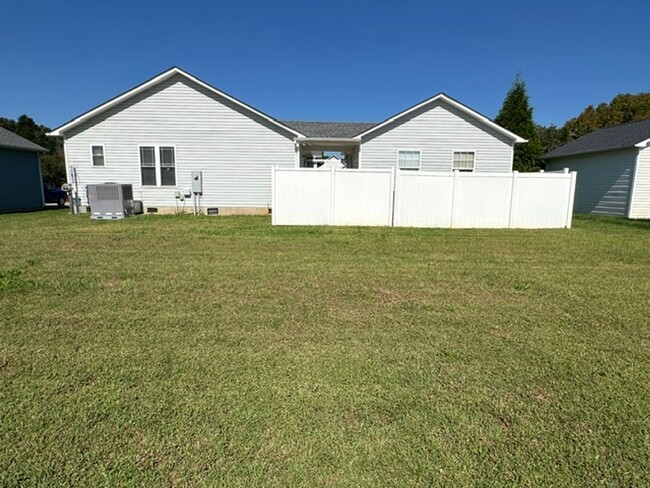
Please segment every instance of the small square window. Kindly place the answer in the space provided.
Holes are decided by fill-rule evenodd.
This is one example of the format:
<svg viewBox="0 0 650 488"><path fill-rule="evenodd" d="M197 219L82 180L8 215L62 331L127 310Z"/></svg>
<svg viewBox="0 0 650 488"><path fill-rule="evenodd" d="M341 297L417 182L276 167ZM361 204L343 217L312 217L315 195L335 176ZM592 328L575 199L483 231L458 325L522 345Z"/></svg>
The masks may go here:
<svg viewBox="0 0 650 488"><path fill-rule="evenodd" d="M96 145L91 147L92 159L92 166L105 166L104 147L100 145Z"/></svg>
<svg viewBox="0 0 650 488"><path fill-rule="evenodd" d="M420 170L420 163L421 155L420 151L404 150L399 150L398 153L398 168L402 170Z"/></svg>
<svg viewBox="0 0 650 488"><path fill-rule="evenodd" d="M475 152L471 151L459 152L453 152L453 164L452 169L466 172L470 172L474 170L475 156Z"/></svg>

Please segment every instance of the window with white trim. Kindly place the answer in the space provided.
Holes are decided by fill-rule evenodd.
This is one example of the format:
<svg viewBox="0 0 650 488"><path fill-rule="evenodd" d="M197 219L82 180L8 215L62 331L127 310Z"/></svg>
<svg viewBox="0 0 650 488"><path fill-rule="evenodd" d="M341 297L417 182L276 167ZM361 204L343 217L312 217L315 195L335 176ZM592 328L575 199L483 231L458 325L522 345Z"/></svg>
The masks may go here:
<svg viewBox="0 0 650 488"><path fill-rule="evenodd" d="M91 145L92 166L105 166L104 146L100 145Z"/></svg>
<svg viewBox="0 0 650 488"><path fill-rule="evenodd" d="M143 186L157 186L156 173L155 151L155 147L151 146L141 146L140 151L141 182Z"/></svg>
<svg viewBox="0 0 650 488"><path fill-rule="evenodd" d="M398 150L398 168L401 170L419 170L420 168L421 152L414 150Z"/></svg>
<svg viewBox="0 0 650 488"><path fill-rule="evenodd" d="M139 146L139 152L142 186L176 186L176 172L175 149L173 146Z"/></svg>
<svg viewBox="0 0 650 488"><path fill-rule="evenodd" d="M161 186L176 186L175 161L175 152L174 147L163 146L159 148L160 166L160 178Z"/></svg>
<svg viewBox="0 0 650 488"><path fill-rule="evenodd" d="M452 169L462 171L474 171L475 152L471 151L455 151L453 154L453 164Z"/></svg>

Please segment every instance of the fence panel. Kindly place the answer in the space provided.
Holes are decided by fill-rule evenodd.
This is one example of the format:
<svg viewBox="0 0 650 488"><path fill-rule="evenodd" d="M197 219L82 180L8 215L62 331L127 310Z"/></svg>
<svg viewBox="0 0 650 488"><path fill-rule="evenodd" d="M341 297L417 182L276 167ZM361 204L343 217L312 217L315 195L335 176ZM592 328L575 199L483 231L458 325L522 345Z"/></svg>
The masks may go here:
<svg viewBox="0 0 650 488"><path fill-rule="evenodd" d="M393 170L334 170L330 172L334 177L334 206L332 224L337 225L384 226L390 226L392 217Z"/></svg>
<svg viewBox="0 0 650 488"><path fill-rule="evenodd" d="M433 227L479 228L570 228L575 190L576 173L501 173L462 173L396 172L392 169L372 170L328 170L273 168L273 225L355 225Z"/></svg>
<svg viewBox="0 0 650 488"><path fill-rule="evenodd" d="M331 225L331 201L332 179L330 171L307 171L295 169L279 168L274 168L273 172L272 207L272 224L277 225Z"/></svg>
<svg viewBox="0 0 650 488"><path fill-rule="evenodd" d="M453 194L454 188L454 173L431 173L403 172L397 174L395 193L394 226L421 227L451 227Z"/></svg>
<svg viewBox="0 0 650 488"><path fill-rule="evenodd" d="M512 174L485 173L481 174L469 173L457 173L455 189L454 188L453 216L452 227L463 228L507 228L509 223L512 183Z"/></svg>
<svg viewBox="0 0 650 488"><path fill-rule="evenodd" d="M520 228L557 228L570 227L573 202L569 197L573 195L575 182L575 173L520 173L517 177L512 216L511 227Z"/></svg>

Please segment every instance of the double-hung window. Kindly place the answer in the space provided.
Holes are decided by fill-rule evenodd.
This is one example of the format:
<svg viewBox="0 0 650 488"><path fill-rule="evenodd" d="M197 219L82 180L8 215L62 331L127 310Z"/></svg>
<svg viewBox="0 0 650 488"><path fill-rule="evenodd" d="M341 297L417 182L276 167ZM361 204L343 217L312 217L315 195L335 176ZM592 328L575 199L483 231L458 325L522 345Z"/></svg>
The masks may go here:
<svg viewBox="0 0 650 488"><path fill-rule="evenodd" d="M143 186L157 186L155 154L155 147L151 146L144 146L140 148L141 182Z"/></svg>
<svg viewBox="0 0 650 488"><path fill-rule="evenodd" d="M176 171L175 148L172 146L155 146L140 146L139 150L140 156L141 181L143 186L176 186Z"/></svg>
<svg viewBox="0 0 650 488"><path fill-rule="evenodd" d="M455 151L453 154L453 164L452 169L462 171L474 171L475 156L475 152L471 151Z"/></svg>
<svg viewBox="0 0 650 488"><path fill-rule="evenodd" d="M175 152L174 147L163 146L159 148L160 164L160 182L161 186L176 186L175 161Z"/></svg>
<svg viewBox="0 0 650 488"><path fill-rule="evenodd" d="M398 168L401 170L420 170L421 152L417 150L398 150Z"/></svg>
<svg viewBox="0 0 650 488"><path fill-rule="evenodd" d="M105 166L104 145L92 145L91 150L92 166L96 167L97 166Z"/></svg>

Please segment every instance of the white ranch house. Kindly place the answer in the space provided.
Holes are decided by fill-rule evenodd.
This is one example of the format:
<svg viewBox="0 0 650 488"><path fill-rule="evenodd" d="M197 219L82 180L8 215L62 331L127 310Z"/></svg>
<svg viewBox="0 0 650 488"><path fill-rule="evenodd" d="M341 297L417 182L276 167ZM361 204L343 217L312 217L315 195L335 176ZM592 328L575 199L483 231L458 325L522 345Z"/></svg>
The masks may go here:
<svg viewBox="0 0 650 488"><path fill-rule="evenodd" d="M87 205L85 185L109 182L133 184L134 198L142 201L146 210L171 211L177 206L179 196L190 191L192 171L203 171L202 208L218 208L220 213L267 212L271 206L272 167L289 168L314 167L314 154L341 152L347 169L370 169L393 168L406 171L450 172L454 170L493 173L508 173L512 171L514 145L527 141L445 94L438 94L379 123L315 122L280 121L219 90L177 67L174 67L59 127L49 135L63 137L67 170L76 169L81 204Z"/></svg>

